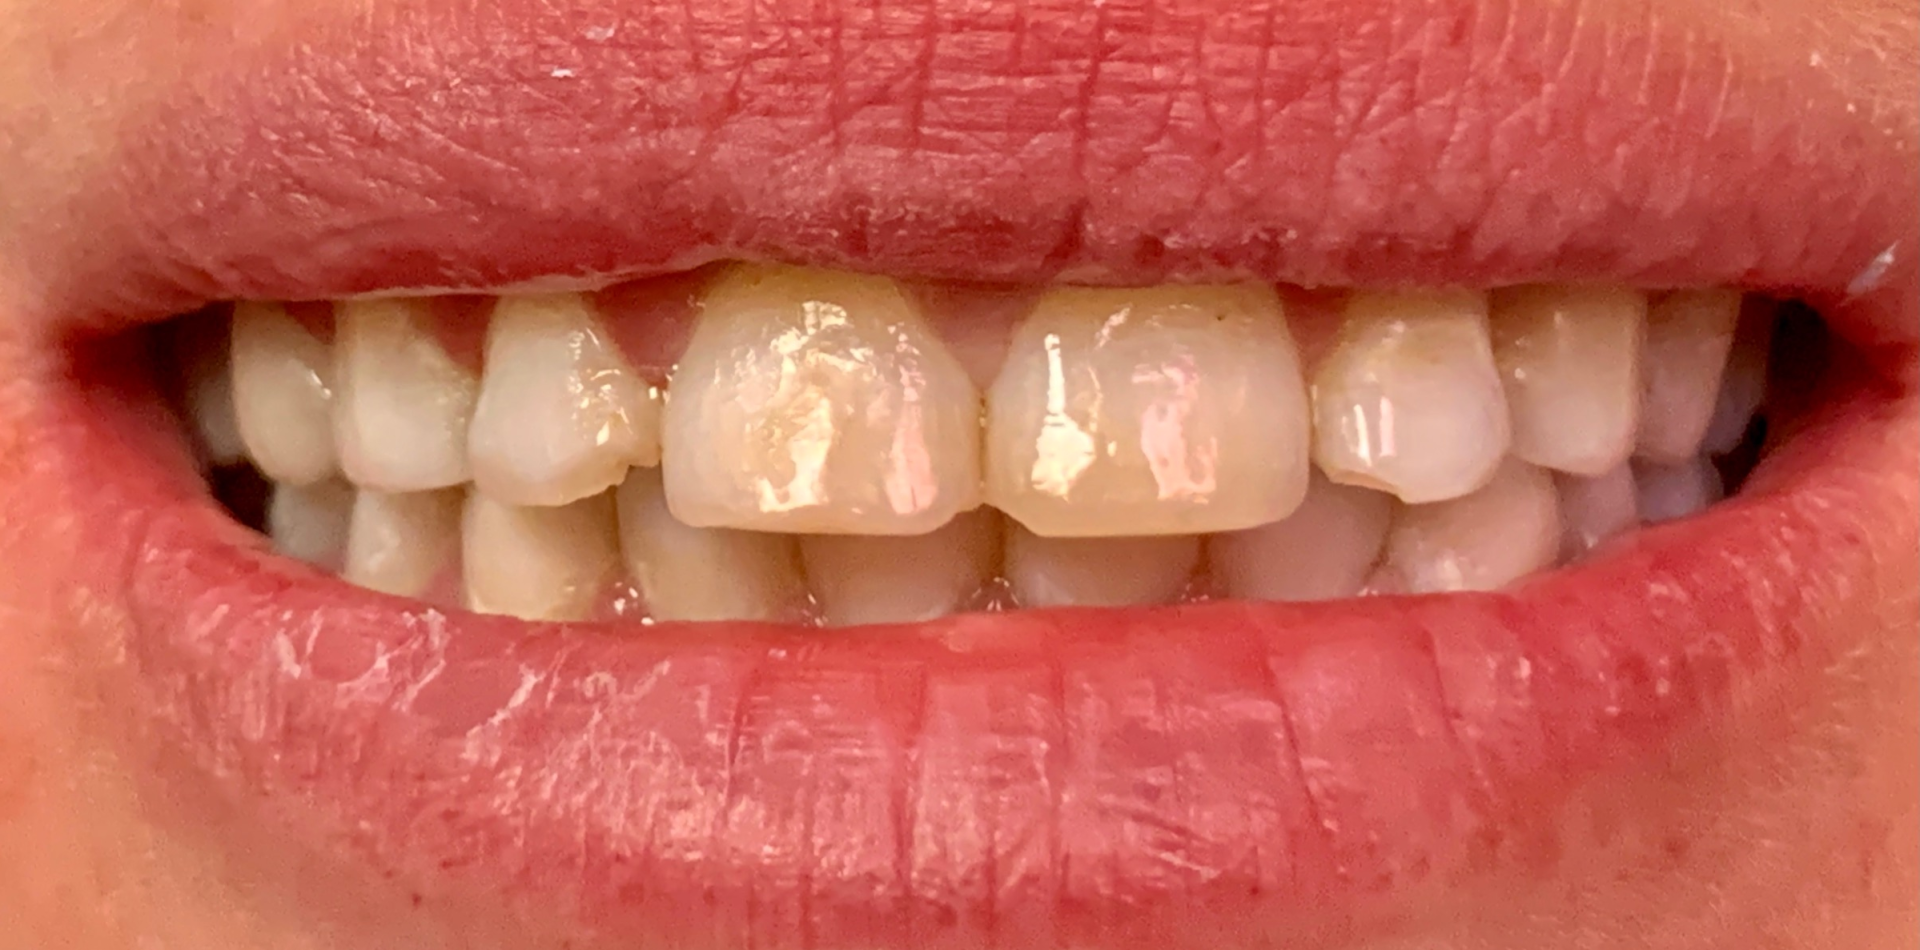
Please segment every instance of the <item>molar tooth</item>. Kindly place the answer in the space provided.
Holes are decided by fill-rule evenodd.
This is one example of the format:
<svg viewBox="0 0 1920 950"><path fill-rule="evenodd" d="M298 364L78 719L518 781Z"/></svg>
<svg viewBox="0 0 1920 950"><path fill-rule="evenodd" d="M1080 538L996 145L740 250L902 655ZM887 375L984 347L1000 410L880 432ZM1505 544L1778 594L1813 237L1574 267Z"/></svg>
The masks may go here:
<svg viewBox="0 0 1920 950"><path fill-rule="evenodd" d="M267 512L268 533L279 553L311 564L325 571L336 572L343 566L356 494L351 487L340 481L329 479L305 485L279 483L274 486Z"/></svg>
<svg viewBox="0 0 1920 950"><path fill-rule="evenodd" d="M1635 478L1632 466L1624 462L1602 475L1590 477L1557 473L1555 480L1565 532L1561 552L1562 560L1575 560L1589 552L1610 538L1633 529L1640 521Z"/></svg>
<svg viewBox="0 0 1920 950"><path fill-rule="evenodd" d="M1636 456L1665 463L1681 462L1699 453L1715 408L1741 305L1741 294L1729 289L1678 291L1654 301L1649 310L1646 342L1642 362L1642 394Z"/></svg>
<svg viewBox="0 0 1920 950"><path fill-rule="evenodd" d="M1008 357L988 396L987 501L1038 534L1057 537L1102 537L1200 533L1245 528L1278 520L1298 506L1308 485L1310 421L1298 357L1277 293L1265 286L1168 286L1138 289L1059 288L1048 291L1015 334Z"/></svg>
<svg viewBox="0 0 1920 950"><path fill-rule="evenodd" d="M1015 599L1021 607L1036 608L1067 606L1122 606L1173 603L1186 591L1200 560L1201 538L1193 535L1163 535L1139 537L1059 538L1038 536L1015 521L1008 524L1005 570Z"/></svg>
<svg viewBox="0 0 1920 950"><path fill-rule="evenodd" d="M180 368L184 412L195 436L195 445L204 463L217 467L236 464L246 459L246 446L240 435L234 398L231 362L230 322L201 317L186 319L176 326L171 340L175 366Z"/></svg>
<svg viewBox="0 0 1920 950"><path fill-rule="evenodd" d="M1582 475L1599 475L1621 464L1633 451L1640 392L1638 373L1647 309L1646 296L1632 289L1550 285L1507 288L1493 293L1491 323L1494 355L1505 382L1505 394L1512 420L1512 454L1535 465Z"/></svg>
<svg viewBox="0 0 1920 950"><path fill-rule="evenodd" d="M994 577L999 555L1001 515L985 507L958 515L946 525L929 534L900 537L865 537L842 535L814 535L801 538L800 549L805 571L825 622L832 626L916 622L944 616L958 611Z"/></svg>
<svg viewBox="0 0 1920 950"><path fill-rule="evenodd" d="M348 539L342 577L358 586L400 596L419 597L438 581L458 550L461 495L457 489L398 494L363 489L356 495L350 518Z"/></svg>
<svg viewBox="0 0 1920 950"><path fill-rule="evenodd" d="M335 360L337 386L333 418L341 469L358 486L392 492L418 491L460 485L470 477L466 438L477 387L473 375L450 358L433 334L426 300L378 299L338 303Z"/></svg>
<svg viewBox="0 0 1920 950"><path fill-rule="evenodd" d="M1654 524L1688 517L1724 498L1724 487L1718 471L1706 457L1695 457L1674 463L1640 462L1633 467L1638 490L1637 499L1641 518L1645 523Z"/></svg>
<svg viewBox="0 0 1920 950"><path fill-rule="evenodd" d="M468 494L463 519L462 565L467 604L471 610L539 621L571 621L589 617L616 574L618 553L612 496L602 493L559 506L523 507L504 504L477 490Z"/></svg>
<svg viewBox="0 0 1920 950"><path fill-rule="evenodd" d="M1396 515L1387 540L1386 575L1393 580L1389 588L1416 593L1497 589L1530 573L1553 565L1560 549L1562 531L1554 484L1548 473L1518 460L1507 460L1488 483L1471 494L1448 501L1402 508Z"/></svg>
<svg viewBox="0 0 1920 950"><path fill-rule="evenodd" d="M1272 601L1307 601L1333 599L1360 594L1378 559L1396 503L1392 496L1377 491L1334 483L1315 471L1304 502L1287 518L1268 525L1208 538L1208 549L1214 577L1231 597Z"/></svg>
<svg viewBox="0 0 1920 950"><path fill-rule="evenodd" d="M692 339L674 375L664 421L664 479L670 509L685 524L803 533L916 534L929 532L980 503L979 396L966 371L927 327L911 297L891 279L788 267L745 265L730 270L708 289Z"/></svg>
<svg viewBox="0 0 1920 950"><path fill-rule="evenodd" d="M1314 458L1332 481L1386 490L1411 504L1442 501L1471 493L1492 479L1510 443L1509 413L1490 345L1486 295L1473 292L1391 294L1356 292L1348 299L1344 321L1334 342L1313 373Z"/></svg>
<svg viewBox="0 0 1920 950"><path fill-rule="evenodd" d="M659 469L633 469L616 493L621 545L628 575L646 601L648 615L658 621L702 621L735 620L792 621L804 619L809 599L794 535L689 526L675 518L668 508Z"/></svg>
<svg viewBox="0 0 1920 950"><path fill-rule="evenodd" d="M328 344L307 330L278 303L242 302L235 306L232 333L232 383L237 427L257 468L270 480L300 486L317 482L334 474L337 466L331 419L333 392L333 355Z"/></svg>
<svg viewBox="0 0 1920 950"><path fill-rule="evenodd" d="M500 502L531 506L560 505L604 491L621 483L629 467L659 464L659 394L629 366L583 296L577 294L500 298L489 326L485 369L469 433L469 454L476 488Z"/></svg>

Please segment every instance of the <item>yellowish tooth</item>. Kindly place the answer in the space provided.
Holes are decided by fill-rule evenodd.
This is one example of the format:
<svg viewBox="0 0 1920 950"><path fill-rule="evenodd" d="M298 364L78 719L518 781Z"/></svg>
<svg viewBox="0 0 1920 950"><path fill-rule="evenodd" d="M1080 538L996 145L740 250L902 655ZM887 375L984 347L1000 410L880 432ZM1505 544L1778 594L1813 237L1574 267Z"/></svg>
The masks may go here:
<svg viewBox="0 0 1920 950"><path fill-rule="evenodd" d="M1017 332L988 400L986 500L1037 534L1056 537L1099 537L1202 533L1245 528L1278 520L1297 507L1306 490L1311 427L1298 355L1277 294L1266 286L1166 286L1136 289L1057 288L1047 292Z"/></svg>
<svg viewBox="0 0 1920 950"><path fill-rule="evenodd" d="M351 487L337 480L326 480L306 485L275 484L267 513L267 530L277 552L307 562L323 570L337 572L343 565L347 547L355 495Z"/></svg>
<svg viewBox="0 0 1920 950"><path fill-rule="evenodd" d="M809 602L796 539L792 535L687 526L673 516L667 506L659 469L633 469L617 493L618 521L627 574L646 601L648 615L656 621L712 621L727 620L798 621L806 618Z"/></svg>
<svg viewBox="0 0 1920 950"><path fill-rule="evenodd" d="M1039 536L1015 522L1008 525L1005 571L1016 602L1026 608L1073 606L1108 607L1173 603L1184 595L1200 562L1201 538L1191 535L1164 535L1123 538L1055 538Z"/></svg>
<svg viewBox="0 0 1920 950"><path fill-rule="evenodd" d="M787 267L741 265L721 276L708 288L691 341L673 377L664 423L664 475L668 504L676 517L688 525L802 533L909 535L929 532L980 503L980 399L965 370L932 333L909 294L888 278Z"/></svg>
<svg viewBox="0 0 1920 950"><path fill-rule="evenodd" d="M396 494L361 489L356 497L351 514L343 577L360 587L400 596L417 597L425 593L451 564L459 549L461 495L458 489Z"/></svg>
<svg viewBox="0 0 1920 950"><path fill-rule="evenodd" d="M572 621L590 617L615 578L619 564L612 496L604 493L558 506L522 507L503 504L478 491L467 496L463 522L462 564L467 605L474 611L540 621Z"/></svg>
<svg viewBox="0 0 1920 950"><path fill-rule="evenodd" d="M1648 305L1644 295L1629 288L1561 285L1540 285L1503 289L1492 294L1492 339L1495 358L1505 382L1505 394L1512 420L1512 454L1534 465L1593 477L1621 465L1633 451L1640 393L1639 365Z"/></svg>
<svg viewBox="0 0 1920 950"><path fill-rule="evenodd" d="M660 394L630 367L582 294L501 297L491 317L484 374L469 434L469 453L475 486L494 500L521 506L558 506L604 491L621 483L629 467L657 465L659 461Z"/></svg>
<svg viewBox="0 0 1920 950"><path fill-rule="evenodd" d="M412 492L460 485L470 478L467 438L477 387L474 376L448 356L434 335L427 301L387 299L342 302L336 306L335 398L333 420L341 470L356 486L390 492Z"/></svg>
<svg viewBox="0 0 1920 950"><path fill-rule="evenodd" d="M1655 300L1649 310L1646 344L1643 353L1641 416L1635 455L1662 463L1679 463L1699 454L1714 412L1741 305L1741 294L1730 289L1677 291Z"/></svg>
<svg viewBox="0 0 1920 950"><path fill-rule="evenodd" d="M1411 593L1494 590L1554 564L1560 548L1562 532L1554 481L1545 471L1517 460L1509 460L1498 469L1493 479L1472 494L1445 502L1404 507L1396 514L1387 542L1386 573L1397 581L1395 590Z"/></svg>
<svg viewBox="0 0 1920 950"><path fill-rule="evenodd" d="M1583 556L1610 538L1631 530L1639 524L1636 482L1632 467L1624 462L1607 473L1593 477L1560 474L1555 476L1565 534L1562 547L1562 559L1573 560Z"/></svg>
<svg viewBox="0 0 1920 950"><path fill-rule="evenodd" d="M1492 479L1511 441L1509 414L1489 338L1486 295L1473 292L1398 294L1356 292L1349 298L1339 334L1313 373L1314 459L1332 481L1384 490L1413 505L1435 502L1468 495Z"/></svg>
<svg viewBox="0 0 1920 950"><path fill-rule="evenodd" d="M988 507L961 514L935 532L918 536L868 537L841 535L813 535L801 539L800 547L804 568L824 621L831 626L917 622L942 617L962 609L994 578L999 559L1001 515Z"/></svg>
<svg viewBox="0 0 1920 950"><path fill-rule="evenodd" d="M1230 597L1265 601L1313 601L1359 595L1379 558L1396 502L1389 494L1330 482L1316 471L1302 505L1282 521L1247 530L1213 536L1207 540L1212 575Z"/></svg>
<svg viewBox="0 0 1920 950"><path fill-rule="evenodd" d="M232 333L233 398L238 430L256 467L270 480L291 485L308 485L334 475L337 469L331 414L333 391L333 356L329 345L304 328L278 303L243 302L235 306Z"/></svg>
<svg viewBox="0 0 1920 950"><path fill-rule="evenodd" d="M1684 518L1699 512L1725 497L1723 483L1718 471L1710 461L1703 457L1696 457L1675 463L1665 464L1644 461L1633 465L1640 516L1645 523L1654 524Z"/></svg>

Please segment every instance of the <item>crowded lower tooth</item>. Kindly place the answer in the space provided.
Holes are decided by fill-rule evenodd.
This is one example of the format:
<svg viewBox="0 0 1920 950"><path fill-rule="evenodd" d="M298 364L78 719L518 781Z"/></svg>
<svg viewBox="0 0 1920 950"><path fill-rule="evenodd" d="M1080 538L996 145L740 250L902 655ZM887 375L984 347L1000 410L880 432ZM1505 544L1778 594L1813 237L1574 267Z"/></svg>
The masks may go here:
<svg viewBox="0 0 1920 950"><path fill-rule="evenodd" d="M1164 535L1140 537L1058 538L1039 536L1015 522L1008 522L1004 572L1016 602L1022 607L1091 606L1107 607L1172 603L1180 599L1190 586L1200 561L1201 538L1191 535Z"/></svg>
<svg viewBox="0 0 1920 950"><path fill-rule="evenodd" d="M1383 588L1394 592L1421 593L1493 590L1554 564L1561 547L1562 530L1554 481L1544 470L1511 458L1500 466L1487 484L1467 496L1438 503L1402 507L1396 514L1388 536Z"/></svg>
<svg viewBox="0 0 1920 950"><path fill-rule="evenodd" d="M1537 466L1589 476L1605 473L1626 461L1634 447L1639 391L1638 366L1647 310L1646 296L1628 288L1539 285L1505 289L1491 295L1493 352L1503 377L1512 423L1512 454Z"/></svg>
<svg viewBox="0 0 1920 950"><path fill-rule="evenodd" d="M557 621L585 619L594 613L616 576L619 560L612 495L603 493L558 506L528 507L507 505L478 490L467 497L462 526L462 568L467 607L478 612L506 615L528 620Z"/></svg>
<svg viewBox="0 0 1920 950"><path fill-rule="evenodd" d="M1332 483L1315 471L1303 503L1284 520L1248 530L1217 535L1206 541L1214 581L1230 597L1269 601L1305 601L1334 599L1359 594L1378 559L1395 504L1392 496L1369 489Z"/></svg>
<svg viewBox="0 0 1920 950"><path fill-rule="evenodd" d="M914 534L929 532L980 503L979 396L967 373L924 322L914 301L898 284L887 278L775 266L739 266L708 287L692 338L674 374L663 426L665 487L675 517L691 525L805 533Z"/></svg>
<svg viewBox="0 0 1920 950"><path fill-rule="evenodd" d="M461 497L460 490L442 490L410 493L390 493L363 489L358 492L351 511L343 577L357 586L400 596L419 597L433 589L452 565L459 548Z"/></svg>
<svg viewBox="0 0 1920 950"><path fill-rule="evenodd" d="M327 571L339 571L344 563L355 496L354 490L343 482L329 479L305 485L278 484L274 487L267 510L267 531L277 552Z"/></svg>
<svg viewBox="0 0 1920 950"><path fill-rule="evenodd" d="M1741 294L1728 290L1677 291L1656 299L1649 308L1646 343L1643 351L1640 423L1635 456L1665 463L1681 462L1699 454L1714 413L1741 306Z"/></svg>
<svg viewBox="0 0 1920 950"><path fill-rule="evenodd" d="M451 487L469 480L467 438L477 386L472 374L453 360L434 336L427 300L388 300L344 301L337 306L334 425L341 469L357 486L391 492L408 492Z"/></svg>
<svg viewBox="0 0 1920 950"><path fill-rule="evenodd" d="M1611 537L1633 529L1639 522L1637 489L1632 466L1624 462L1605 473L1593 477L1563 474L1556 475L1555 480L1564 529L1561 555L1564 560L1575 560L1592 550Z"/></svg>
<svg viewBox="0 0 1920 950"><path fill-rule="evenodd" d="M1723 483L1718 470L1703 456L1672 463L1640 462L1634 466L1639 512L1644 523L1653 524L1683 518L1699 512L1724 497Z"/></svg>
<svg viewBox="0 0 1920 950"><path fill-rule="evenodd" d="M1280 519L1298 505L1306 489L1310 435L1307 403L1297 354L1277 294L1266 286L1170 286L1140 289L1060 288L1047 293L1016 332L1005 363L989 394L986 443L986 501L1040 535L1067 537L1204 533L1250 527Z"/></svg>
<svg viewBox="0 0 1920 950"><path fill-rule="evenodd" d="M335 474L337 466L331 415L333 392L333 356L329 345L304 327L278 303L241 303L235 307L232 324L232 383L238 431L255 466L267 479L297 485L314 483Z"/></svg>
<svg viewBox="0 0 1920 950"><path fill-rule="evenodd" d="M712 621L729 620L796 621L806 618L809 601L795 537L791 535L689 526L675 518L668 508L659 469L633 469L616 494L620 540L628 578L643 597L648 615L656 621Z"/></svg>
<svg viewBox="0 0 1920 950"><path fill-rule="evenodd" d="M801 538L800 549L805 571L823 621L830 626L915 622L937 618L963 609L997 575L1001 538L1001 514L985 507L961 514L933 533L913 536L872 537L817 535Z"/></svg>
<svg viewBox="0 0 1920 950"><path fill-rule="evenodd" d="M228 322L207 319L192 319L177 326L172 341L173 358L181 373L183 410L195 436L194 443L203 463L214 466L234 465L246 459L246 447L239 430L230 361L231 348Z"/></svg>
<svg viewBox="0 0 1920 950"><path fill-rule="evenodd" d="M1414 505L1464 496L1489 481L1507 451L1510 435L1509 413L1490 345L1486 294L1473 292L1421 294L1355 293L1349 298L1340 332L1313 372L1314 458L1332 481L1386 490Z"/></svg>

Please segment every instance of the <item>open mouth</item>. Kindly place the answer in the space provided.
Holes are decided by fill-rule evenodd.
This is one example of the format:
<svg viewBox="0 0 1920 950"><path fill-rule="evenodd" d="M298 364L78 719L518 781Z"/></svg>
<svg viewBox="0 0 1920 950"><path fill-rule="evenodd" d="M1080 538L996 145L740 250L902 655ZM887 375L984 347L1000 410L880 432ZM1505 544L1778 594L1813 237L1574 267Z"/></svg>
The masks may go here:
<svg viewBox="0 0 1920 950"><path fill-rule="evenodd" d="M844 100L823 154L807 85L742 69L729 85L694 71L644 97L625 84L661 31L521 12L461 19L453 35L500 39L499 62L444 62L407 41L445 17L399 14L377 50L263 56L156 114L153 160L114 179L139 212L99 212L99 240L53 251L42 333L50 364L43 486L102 579L76 583L126 622L111 655L131 746L179 753L167 780L205 789L303 849L344 853L424 903L483 893L531 931L680 946L1239 946L1283 926L1342 933L1413 915L1403 897L1537 859L1568 791L1702 730L1766 713L1836 650L1880 573L1912 562L1875 528L1913 520L1914 195L1882 173L1911 161L1861 118L1778 110L1743 65L1705 90L1649 36L1510 45L1498 70L1421 54L1464 93L1442 123L1416 81L1395 101L1398 44L1332 72L1265 41L1258 96L1203 68L1104 72L1159 119L1103 110L1094 56L1059 109L1042 102L1051 75L1017 56L902 114L878 91ZM1644 55L1633 80L1674 105L1674 127L1652 138L1602 92L1625 80L1595 51L1622 42ZM1260 33L1327 50L1366 34L1367 10L1335 24L1276 8ZM1312 89L1376 69L1388 78L1357 125L1314 112ZM1179 59L1167 23L1121 20L1106 41ZM834 76L883 74L883 38L846 39ZM1197 83L1216 123L1270 131L1242 149L1179 106ZM1384 17L1411 32L1478 29L1470 9ZM1008 34L1065 45L1065 15ZM1004 130L967 110L998 89ZM1745 149L1810 129L1793 149Z"/></svg>

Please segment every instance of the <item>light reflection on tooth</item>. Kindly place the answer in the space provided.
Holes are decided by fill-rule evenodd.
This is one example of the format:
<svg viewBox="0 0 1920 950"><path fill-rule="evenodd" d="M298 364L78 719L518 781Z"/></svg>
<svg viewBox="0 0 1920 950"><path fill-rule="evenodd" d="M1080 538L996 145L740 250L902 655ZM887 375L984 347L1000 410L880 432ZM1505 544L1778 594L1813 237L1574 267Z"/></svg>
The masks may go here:
<svg viewBox="0 0 1920 950"><path fill-rule="evenodd" d="M1673 292L1655 300L1650 306L1642 369L1641 417L1635 455L1667 464L1686 460L1699 453L1714 411L1741 304L1741 296L1737 291L1718 289Z"/></svg>
<svg viewBox="0 0 1920 950"><path fill-rule="evenodd" d="M1012 521L1008 525L1004 569L1015 599L1021 607L1094 606L1106 607L1173 603L1184 594L1200 562L1201 538L1191 535L1165 535L1141 537L1055 538L1039 536Z"/></svg>
<svg viewBox="0 0 1920 950"><path fill-rule="evenodd" d="M498 501L519 505L559 505L604 491L621 483L629 466L651 466L659 463L659 394L627 364L584 297L577 293L527 297L501 297L490 322L485 369L469 434L469 452L476 488Z"/></svg>
<svg viewBox="0 0 1920 950"><path fill-rule="evenodd" d="M1724 498L1723 484L1717 468L1704 457L1696 457L1675 463L1667 464L1642 461L1634 465L1638 504L1642 520L1649 525L1688 517Z"/></svg>
<svg viewBox="0 0 1920 950"><path fill-rule="evenodd" d="M1287 328L1280 300L1270 286L1236 285L1126 289L1058 288L1048 291L1018 330L988 398L987 501L1038 534L1065 537L1202 533L1243 528L1278 520L1298 505L1306 489L1310 435L1307 401L1295 346Z"/></svg>
<svg viewBox="0 0 1920 950"><path fill-rule="evenodd" d="M1448 501L1399 509L1389 533L1384 575L1392 579L1389 589L1411 593L1493 590L1554 564L1560 549L1562 531L1554 482L1545 471L1515 459L1502 464L1492 480L1472 494Z"/></svg>
<svg viewBox="0 0 1920 950"><path fill-rule="evenodd" d="M1512 422L1512 454L1535 465L1588 476L1605 472L1623 463L1633 451L1640 389L1638 370L1648 304L1644 295L1628 288L1557 285L1538 285L1503 289L1492 294L1492 338L1495 358L1502 374Z"/></svg>
<svg viewBox="0 0 1920 950"><path fill-rule="evenodd" d="M229 323L201 316L184 320L174 327L171 341L175 366L180 368L184 412L195 437L195 446L203 462L215 466L233 465L245 460L246 448L239 432L230 361Z"/></svg>
<svg viewBox="0 0 1920 950"><path fill-rule="evenodd" d="M337 305L334 426L341 470L357 486L393 492L419 491L459 485L469 478L467 434L477 387L473 375L450 358L433 335L427 301L382 299L345 301Z"/></svg>
<svg viewBox="0 0 1920 950"><path fill-rule="evenodd" d="M900 537L863 537L840 535L817 535L801 538L800 547L805 572L825 623L831 626L917 622L945 616L963 608L995 575L1000 553L1002 516L991 508L981 508L958 515L946 525L930 534Z"/></svg>
<svg viewBox="0 0 1920 950"><path fill-rule="evenodd" d="M267 529L276 551L286 556L306 562L326 571L338 572L344 564L355 494L351 487L337 480L326 480L307 485L275 484L267 510Z"/></svg>
<svg viewBox="0 0 1920 950"><path fill-rule="evenodd" d="M1624 462L1602 475L1589 477L1557 473L1555 480L1565 532L1561 552L1562 560L1577 560L1610 538L1631 530L1639 524L1637 492L1632 466Z"/></svg>
<svg viewBox="0 0 1920 950"><path fill-rule="evenodd" d="M361 489L354 500L342 577L358 586L400 596L419 597L429 590L451 565L458 550L461 495L458 489L396 494Z"/></svg>
<svg viewBox="0 0 1920 950"><path fill-rule="evenodd" d="M798 621L805 619L809 598L794 535L687 526L668 511L659 469L633 469L617 493L618 522L626 572L645 600L648 615L656 621L708 621L731 620Z"/></svg>
<svg viewBox="0 0 1920 950"><path fill-rule="evenodd" d="M333 356L329 345L310 332L277 303L242 303L235 305L232 328L232 385L238 430L256 467L271 481L302 486L329 477L337 470L331 415L333 392Z"/></svg>
<svg viewBox="0 0 1920 950"><path fill-rule="evenodd" d="M1316 469L1304 502L1284 520L1249 530L1216 535L1207 540L1212 575L1230 597L1271 601L1306 601L1335 599L1359 594L1378 559L1396 503L1390 494L1329 482Z"/></svg>
<svg viewBox="0 0 1920 950"><path fill-rule="evenodd" d="M467 606L474 611L542 621L567 621L589 618L616 575L618 554L612 496L603 493L560 506L522 507L503 504L480 492L468 494L462 525L462 566Z"/></svg>

